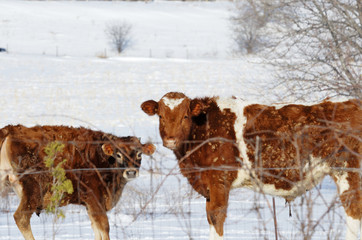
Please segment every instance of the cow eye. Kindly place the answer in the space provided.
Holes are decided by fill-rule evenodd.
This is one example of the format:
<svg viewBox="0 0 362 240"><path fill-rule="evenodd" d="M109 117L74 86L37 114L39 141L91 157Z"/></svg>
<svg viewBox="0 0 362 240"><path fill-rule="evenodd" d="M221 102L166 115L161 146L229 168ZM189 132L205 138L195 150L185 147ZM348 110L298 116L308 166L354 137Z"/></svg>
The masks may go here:
<svg viewBox="0 0 362 240"><path fill-rule="evenodd" d="M184 119L188 119L188 116L186 115L185 114Z"/></svg>
<svg viewBox="0 0 362 240"><path fill-rule="evenodd" d="M140 160L142 156L142 152L137 152L136 158L139 160L139 158Z"/></svg>
<svg viewBox="0 0 362 240"><path fill-rule="evenodd" d="M118 153L116 154L118 162L123 162L123 156L120 152L116 152Z"/></svg>

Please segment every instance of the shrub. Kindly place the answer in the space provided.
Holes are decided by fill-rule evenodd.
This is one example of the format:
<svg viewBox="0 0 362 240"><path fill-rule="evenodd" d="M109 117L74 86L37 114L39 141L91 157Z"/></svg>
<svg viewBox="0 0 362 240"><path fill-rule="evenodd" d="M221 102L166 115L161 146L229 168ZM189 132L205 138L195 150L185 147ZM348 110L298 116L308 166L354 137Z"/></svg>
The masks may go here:
<svg viewBox="0 0 362 240"><path fill-rule="evenodd" d="M123 21L125 22L118 22L110 24L106 27L106 33L108 37L110 40L112 46L119 54L121 53L130 46L131 39L130 34L132 29L132 25L130 23Z"/></svg>
<svg viewBox="0 0 362 240"><path fill-rule="evenodd" d="M60 162L56 164L55 160L58 153L62 153L65 145L55 141L48 144L45 148L46 157L44 159L45 166L49 169L51 174L53 178L51 185L51 190L52 194L50 200L50 202L47 207L46 210L47 213L54 213L58 219L60 217L65 218L63 211L58 208L63 202L63 197L67 194L73 194L73 186L71 181L66 177L65 172L63 165L66 161L66 158Z"/></svg>

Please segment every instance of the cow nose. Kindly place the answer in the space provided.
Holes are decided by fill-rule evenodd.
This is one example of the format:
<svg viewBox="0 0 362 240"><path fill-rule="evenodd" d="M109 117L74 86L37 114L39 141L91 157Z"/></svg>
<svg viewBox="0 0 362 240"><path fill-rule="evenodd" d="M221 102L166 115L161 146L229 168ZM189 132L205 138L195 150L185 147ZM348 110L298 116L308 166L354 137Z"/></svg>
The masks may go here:
<svg viewBox="0 0 362 240"><path fill-rule="evenodd" d="M125 179L130 180L134 179L134 178L138 177L138 170L133 168L131 169L126 169L123 175Z"/></svg>
<svg viewBox="0 0 362 240"><path fill-rule="evenodd" d="M175 137L171 137L173 136L169 137L168 137L164 139L163 144L166 147L170 149L176 149L177 145L177 141L176 141Z"/></svg>

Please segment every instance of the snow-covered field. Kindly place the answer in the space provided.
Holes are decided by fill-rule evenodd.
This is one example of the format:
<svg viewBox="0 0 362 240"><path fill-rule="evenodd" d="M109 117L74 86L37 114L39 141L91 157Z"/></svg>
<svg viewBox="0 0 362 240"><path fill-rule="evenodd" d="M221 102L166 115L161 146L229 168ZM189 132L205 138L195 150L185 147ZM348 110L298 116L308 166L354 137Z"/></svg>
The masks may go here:
<svg viewBox="0 0 362 240"><path fill-rule="evenodd" d="M263 65L258 57L233 58L232 53L232 43L228 18L233 5L229 2L124 2L26 1L0 0L0 47L8 48L8 53L0 53L0 126L19 123L29 126L37 124L58 124L88 127L120 135L137 135L144 141L151 141L157 144L157 151L152 158L144 157L140 178L128 184L118 205L109 214L112 239L208 239L209 228L205 214L205 200L192 191L177 169L177 164L172 152L161 146L158 131L158 120L147 116L139 109L143 100L158 99L168 91L182 91L191 97L209 95L237 96L249 101L271 103L277 101L275 94L282 94L283 90L273 88L272 68ZM336 189L328 178L322 186L308 193L306 197L298 199L293 205L291 218L283 199L276 199L279 239L303 239L303 232L311 233L313 225L317 225L312 239L340 239L344 234L344 213L338 202L328 210L335 199ZM225 239L274 239L274 224L272 210L272 198L260 195L244 189L238 189L231 192L227 219L225 225ZM93 234L85 208L77 206L69 206L64 209L67 218L55 223L53 216L43 213L38 217L34 215L32 219L32 228L37 239L93 239ZM126 21L132 24L132 45L120 57L111 48L105 32L107 24L117 21ZM17 198L12 194L0 201L0 239L23 239L12 217L18 203ZM313 215L309 217L308 204L313 206Z"/></svg>

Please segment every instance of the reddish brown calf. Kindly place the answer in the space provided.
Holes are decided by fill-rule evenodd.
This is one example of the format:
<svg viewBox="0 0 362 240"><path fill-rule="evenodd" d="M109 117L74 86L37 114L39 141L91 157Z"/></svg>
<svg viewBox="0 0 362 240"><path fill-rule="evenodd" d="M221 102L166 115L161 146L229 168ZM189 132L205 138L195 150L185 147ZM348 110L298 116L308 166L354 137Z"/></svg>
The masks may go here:
<svg viewBox="0 0 362 240"><path fill-rule="evenodd" d="M238 187L247 187L268 194L282 197L289 201L311 189L328 174L333 178L338 187L339 194L347 215L347 232L346 239L356 239L361 228L362 212L361 170L362 138L362 116L361 101L353 100L337 103L327 101L316 105L307 106L299 105L287 105L280 107L250 104L235 98L223 99L218 97L190 99L182 93L170 92L163 96L158 102L151 100L145 102L140 106L145 113L159 116L159 130L165 147L173 150L179 162L180 170L195 190L206 198L207 219L210 225L210 240L223 238L223 226L227 213L229 190Z"/></svg>
<svg viewBox="0 0 362 240"><path fill-rule="evenodd" d="M30 240L34 239L30 225L30 219L34 211L38 214L49 205L52 192L53 177L44 164L45 153L44 148L48 143L56 141L64 144L63 151L56 154L55 164L67 159L63 166L66 171L66 177L71 180L74 190L72 194L66 194L60 205L77 204L86 206L92 225L97 240L109 240L109 224L106 212L113 208L120 199L123 189L127 182L138 176L142 152L150 156L156 148L151 144L141 144L139 139L135 137L118 137L98 131L94 131L83 128L75 128L59 126L38 126L30 128L19 125L17 126L8 126L0 129L0 144L1 148L0 163L0 187L4 188L5 185L11 185L20 199L20 203L14 215L15 220L18 227L25 239Z"/></svg>

